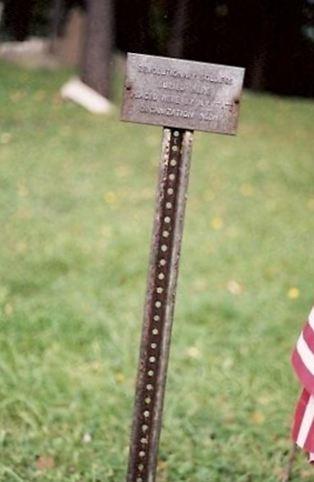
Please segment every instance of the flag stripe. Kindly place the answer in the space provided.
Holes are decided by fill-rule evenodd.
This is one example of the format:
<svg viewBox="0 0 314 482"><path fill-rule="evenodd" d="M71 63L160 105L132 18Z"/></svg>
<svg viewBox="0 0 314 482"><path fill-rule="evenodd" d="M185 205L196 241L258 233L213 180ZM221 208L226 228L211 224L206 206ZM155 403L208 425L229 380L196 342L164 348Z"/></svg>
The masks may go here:
<svg viewBox="0 0 314 482"><path fill-rule="evenodd" d="M299 430L298 436L296 442L301 448L304 448L306 442L308 438L312 424L313 424L314 414L314 397L310 396L305 410Z"/></svg>
<svg viewBox="0 0 314 482"><path fill-rule="evenodd" d="M308 318L308 322L303 329L298 339L294 350L292 354L292 364L297 376L303 387L302 393L299 399L295 413L294 422L292 432L292 437L296 444L303 449L309 452L309 461L314 462L314 307L313 307Z"/></svg>
<svg viewBox="0 0 314 482"><path fill-rule="evenodd" d="M309 452L313 452L314 448L314 436L313 438L314 432L314 420L312 420L312 424L310 426L306 440L304 446L304 450L308 451Z"/></svg>
<svg viewBox="0 0 314 482"><path fill-rule="evenodd" d="M314 355L305 341L303 336L303 332L302 332L298 340L297 345L297 350L305 366L309 372L313 375L314 375Z"/></svg>
<svg viewBox="0 0 314 482"><path fill-rule="evenodd" d="M311 311L308 319L309 323L313 330L314 330L314 309L313 307Z"/></svg>
<svg viewBox="0 0 314 482"><path fill-rule="evenodd" d="M307 389L308 392L312 393L314 386L314 376L308 371L303 362L297 350L294 350L292 357L292 363L299 380L303 387Z"/></svg>
<svg viewBox="0 0 314 482"><path fill-rule="evenodd" d="M308 390L303 389L302 393L298 401L298 403L295 411L294 422L292 432L292 437L295 442L297 440L300 428L307 404L310 396L309 392L306 391Z"/></svg>
<svg viewBox="0 0 314 482"><path fill-rule="evenodd" d="M303 337L307 345L313 354L314 352L314 333L313 329L309 323L307 323L303 330Z"/></svg>

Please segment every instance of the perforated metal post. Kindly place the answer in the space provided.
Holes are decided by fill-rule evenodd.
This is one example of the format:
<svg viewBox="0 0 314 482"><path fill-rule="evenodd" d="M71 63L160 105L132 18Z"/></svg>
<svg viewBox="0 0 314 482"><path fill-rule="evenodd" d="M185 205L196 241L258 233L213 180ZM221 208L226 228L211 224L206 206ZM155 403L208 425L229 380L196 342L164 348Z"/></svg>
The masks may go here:
<svg viewBox="0 0 314 482"><path fill-rule="evenodd" d="M155 482L159 439L161 428L164 396L174 308L176 289L188 183L193 135L192 131L164 128L163 135L159 180L157 188L156 205L147 288L136 391L133 424L131 438L127 482Z"/></svg>
<svg viewBox="0 0 314 482"><path fill-rule="evenodd" d="M150 263L138 373L127 482L155 482L158 446L162 419L162 413L177 279L192 145L193 131L198 130L232 135L236 134L244 72L243 68L140 54L128 53L121 116L122 121L164 126L163 142Z"/></svg>

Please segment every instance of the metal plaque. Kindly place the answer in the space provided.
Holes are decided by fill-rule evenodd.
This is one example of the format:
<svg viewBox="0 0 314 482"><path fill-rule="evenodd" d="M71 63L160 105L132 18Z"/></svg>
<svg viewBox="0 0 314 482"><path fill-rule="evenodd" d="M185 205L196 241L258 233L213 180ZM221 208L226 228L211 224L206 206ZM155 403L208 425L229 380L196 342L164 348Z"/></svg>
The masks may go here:
<svg viewBox="0 0 314 482"><path fill-rule="evenodd" d="M189 130L196 130L226 134L232 134L236 133L244 74L243 68L146 55L129 53L127 58L126 75L121 119L125 121L179 128Z"/></svg>

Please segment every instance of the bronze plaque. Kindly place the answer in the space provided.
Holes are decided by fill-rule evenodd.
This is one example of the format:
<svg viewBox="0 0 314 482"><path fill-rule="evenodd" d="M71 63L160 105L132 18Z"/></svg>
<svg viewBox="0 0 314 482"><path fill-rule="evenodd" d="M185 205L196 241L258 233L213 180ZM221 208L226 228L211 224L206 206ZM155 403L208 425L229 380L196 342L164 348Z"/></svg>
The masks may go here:
<svg viewBox="0 0 314 482"><path fill-rule="evenodd" d="M127 59L126 74L121 119L127 121L193 130L230 134L236 133L244 74L243 68L146 55L129 53Z"/></svg>

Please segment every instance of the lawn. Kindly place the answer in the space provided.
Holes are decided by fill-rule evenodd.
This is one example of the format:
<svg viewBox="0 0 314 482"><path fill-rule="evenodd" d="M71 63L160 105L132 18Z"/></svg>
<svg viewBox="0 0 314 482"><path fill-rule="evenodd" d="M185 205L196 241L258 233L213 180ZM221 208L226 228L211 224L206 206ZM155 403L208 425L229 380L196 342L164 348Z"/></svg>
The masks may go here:
<svg viewBox="0 0 314 482"><path fill-rule="evenodd" d="M70 74L23 71L1 63L0 118L0 204L1 208L0 293L0 480L6 482L124 482L153 210L155 184L160 148L161 128L120 123L118 109L110 118L93 116L74 105L61 102L57 91ZM158 482L278 482L290 448L289 432L295 402L300 390L290 367L290 352L313 302L314 237L313 102L244 92L238 137L196 133L165 408L164 428L161 441ZM300 453L294 468L294 481L313 480L314 470ZM115 87L118 105L122 77L118 74Z"/></svg>

